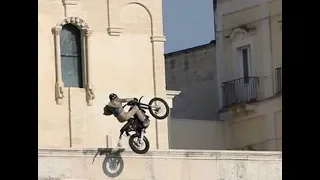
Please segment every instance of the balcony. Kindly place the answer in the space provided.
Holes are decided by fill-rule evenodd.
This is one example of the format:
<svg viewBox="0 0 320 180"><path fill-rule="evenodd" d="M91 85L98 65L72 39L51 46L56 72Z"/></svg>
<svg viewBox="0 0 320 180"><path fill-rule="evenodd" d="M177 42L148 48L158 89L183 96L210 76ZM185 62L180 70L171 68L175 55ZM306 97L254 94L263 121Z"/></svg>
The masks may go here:
<svg viewBox="0 0 320 180"><path fill-rule="evenodd" d="M276 87L275 86L276 90L275 94L277 95L282 93L282 67L277 68L275 69L275 73Z"/></svg>
<svg viewBox="0 0 320 180"><path fill-rule="evenodd" d="M255 102L258 100L259 77L245 77L243 78L236 79L222 83L223 97L223 107L225 108L230 107L230 106L244 103Z"/></svg>

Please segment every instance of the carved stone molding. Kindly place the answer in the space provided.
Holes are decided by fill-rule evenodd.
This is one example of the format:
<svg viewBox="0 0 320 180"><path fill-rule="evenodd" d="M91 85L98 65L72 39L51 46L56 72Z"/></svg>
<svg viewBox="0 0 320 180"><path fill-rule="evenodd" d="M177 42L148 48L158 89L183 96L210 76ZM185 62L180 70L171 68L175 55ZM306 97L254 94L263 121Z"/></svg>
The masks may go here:
<svg viewBox="0 0 320 180"><path fill-rule="evenodd" d="M253 32L255 32L253 31L257 28L253 27L250 27L246 25L242 25L242 26L237 27L233 29L232 30L229 35L224 38L227 38L233 40L236 36L237 35L241 34L240 35L242 36L247 35Z"/></svg>
<svg viewBox="0 0 320 180"><path fill-rule="evenodd" d="M173 98L181 93L181 91L167 90L166 91L166 99L170 108L172 108L172 104Z"/></svg>
<svg viewBox="0 0 320 180"><path fill-rule="evenodd" d="M64 84L62 80L61 65L60 48L60 32L62 28L61 27L57 27L52 29L52 32L54 36L54 38L55 44L54 42L55 48L55 64L56 74L55 91L55 95L56 103L60 105L61 104L62 104L63 99L65 96L64 97L64 92L63 90Z"/></svg>
<svg viewBox="0 0 320 180"><path fill-rule="evenodd" d="M91 84L92 80L92 77L91 77L93 70L92 72L92 67L88 60L92 59L91 58L91 53L92 55L91 48L92 44L91 43L91 38L93 31L89 29L86 29L84 34L86 41L86 59L88 63L86 63L87 67L85 67L86 69L86 88L85 86L86 92L86 98L88 106L90 106L92 105L92 101L96 98L95 97L94 91Z"/></svg>
<svg viewBox="0 0 320 180"><path fill-rule="evenodd" d="M57 28L59 27L55 28L52 28L52 31L51 31L54 36L56 36L60 34L61 28Z"/></svg>
<svg viewBox="0 0 320 180"><path fill-rule="evenodd" d="M124 8L128 0L106 0L107 2L107 6L108 26L107 31L110 36L120 36L123 31L123 28L121 27L120 20L120 14L122 10L123 6Z"/></svg>
<svg viewBox="0 0 320 180"><path fill-rule="evenodd" d="M165 42L166 41L166 37L164 36L152 36L151 38L151 42Z"/></svg>
<svg viewBox="0 0 320 180"><path fill-rule="evenodd" d="M80 0L62 0L63 5L78 5Z"/></svg>
<svg viewBox="0 0 320 180"><path fill-rule="evenodd" d="M62 30L63 26L67 24L71 24L76 26L80 29L81 33L85 38L82 38L81 47L84 53L83 60L83 69L85 70L84 74L86 94L87 94L86 99L88 103L88 105L92 105L92 101L95 97L92 86L90 85L91 83L91 77L90 75L92 71L91 72L90 65L90 57L91 51L90 53L91 46L90 42L92 33L92 31L84 20L78 17L68 17L64 19L63 19L57 23L55 27L52 28L52 32L54 36L55 53L56 75L55 92L56 90L55 96L57 97L55 97L57 104L61 104L65 96L64 95L64 84L62 79L60 49L60 31Z"/></svg>
<svg viewBox="0 0 320 180"><path fill-rule="evenodd" d="M88 106L92 106L92 103L95 98L95 96L92 86L89 84L87 84L86 87L86 98Z"/></svg>
<svg viewBox="0 0 320 180"><path fill-rule="evenodd" d="M91 36L93 32L94 31L90 29L86 29L85 32L84 36L85 35L87 37Z"/></svg>
<svg viewBox="0 0 320 180"><path fill-rule="evenodd" d="M244 103L242 104L236 105L231 108L230 109L232 113L233 116L236 117L249 116L247 115L253 114L257 112L257 105L255 104L248 104Z"/></svg>
<svg viewBox="0 0 320 180"><path fill-rule="evenodd" d="M89 29L89 27L87 23L82 19L78 17L67 17L57 23L57 25L53 28L58 28L62 29L62 27L66 24L72 24L77 26L80 30L84 30Z"/></svg>
<svg viewBox="0 0 320 180"><path fill-rule="evenodd" d="M123 28L117 27L109 27L107 30L110 36L121 36L119 35L123 32Z"/></svg>
<svg viewBox="0 0 320 180"><path fill-rule="evenodd" d="M62 104L62 101L64 97L63 84L63 83L60 84L56 82L55 86L56 90L55 93L56 91L56 101L58 105Z"/></svg>

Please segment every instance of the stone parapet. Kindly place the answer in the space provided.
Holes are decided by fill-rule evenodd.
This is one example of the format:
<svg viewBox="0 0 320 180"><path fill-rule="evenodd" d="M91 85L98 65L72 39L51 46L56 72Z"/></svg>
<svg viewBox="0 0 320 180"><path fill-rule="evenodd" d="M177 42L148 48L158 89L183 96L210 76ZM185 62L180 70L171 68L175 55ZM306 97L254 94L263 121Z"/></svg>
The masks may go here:
<svg viewBox="0 0 320 180"><path fill-rule="evenodd" d="M38 164L39 162L38 173L39 179L100 179L139 180L194 180L200 179L205 180L219 180L252 179L267 180L271 179L278 180L282 179L282 152L239 151L215 151L193 150L163 150L151 151L144 155L138 155L131 151L126 151L123 149L72 149L68 148L62 149L46 149L38 149Z"/></svg>

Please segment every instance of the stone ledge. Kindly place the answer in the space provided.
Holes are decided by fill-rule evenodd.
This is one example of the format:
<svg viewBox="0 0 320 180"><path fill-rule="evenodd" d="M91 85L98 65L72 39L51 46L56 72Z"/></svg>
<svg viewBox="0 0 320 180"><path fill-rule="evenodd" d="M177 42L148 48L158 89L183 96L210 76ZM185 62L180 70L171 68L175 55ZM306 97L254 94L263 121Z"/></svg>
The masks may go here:
<svg viewBox="0 0 320 180"><path fill-rule="evenodd" d="M276 161L282 161L282 152L270 151L223 151L219 151L211 150L213 151L203 150L160 150L150 151L146 154L142 155L138 155L130 150L127 150L120 154L122 154L121 156L125 158L138 158L151 159L149 158L156 159L160 159L164 158L169 159L202 159L225 160L258 160L269 161L267 160ZM38 148L38 157L73 157L90 156L94 156L98 151L98 149L88 148ZM120 149L104 148L114 152Z"/></svg>
<svg viewBox="0 0 320 180"><path fill-rule="evenodd" d="M107 30L110 36L121 36L119 35L123 32L123 28L119 27L109 27Z"/></svg>
<svg viewBox="0 0 320 180"><path fill-rule="evenodd" d="M38 175L39 179L43 179L78 180L82 179L99 180L106 179L129 180L199 180L221 180L225 179L232 180L246 179L269 180L269 179L278 180L282 180L282 152L276 152L240 151L217 151L195 150L161 150L151 151L144 155L138 155L131 151L122 149L102 148L97 149L89 148L80 149L72 148L40 148L38 151Z"/></svg>

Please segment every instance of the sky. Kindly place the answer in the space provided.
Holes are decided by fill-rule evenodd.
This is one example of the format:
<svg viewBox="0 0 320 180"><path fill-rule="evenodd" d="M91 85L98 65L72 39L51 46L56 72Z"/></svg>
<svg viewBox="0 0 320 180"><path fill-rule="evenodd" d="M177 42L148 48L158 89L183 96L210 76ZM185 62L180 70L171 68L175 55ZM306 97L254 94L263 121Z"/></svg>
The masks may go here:
<svg viewBox="0 0 320 180"><path fill-rule="evenodd" d="M210 41L214 39L214 29L213 6L213 0L163 0L163 12L164 34L166 36L165 49L165 53L168 53L188 48L205 44L209 43Z"/></svg>

